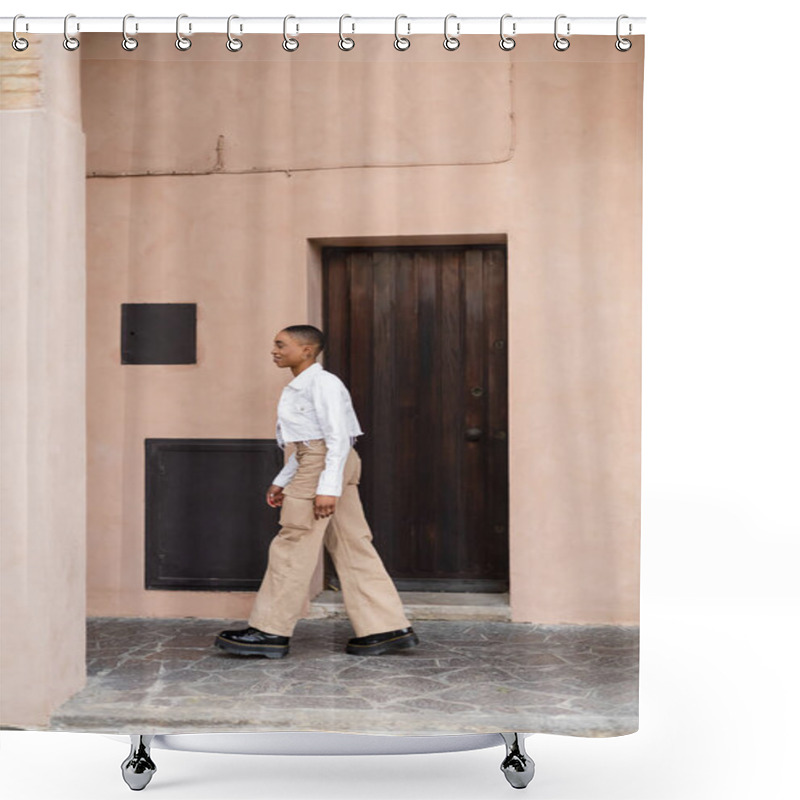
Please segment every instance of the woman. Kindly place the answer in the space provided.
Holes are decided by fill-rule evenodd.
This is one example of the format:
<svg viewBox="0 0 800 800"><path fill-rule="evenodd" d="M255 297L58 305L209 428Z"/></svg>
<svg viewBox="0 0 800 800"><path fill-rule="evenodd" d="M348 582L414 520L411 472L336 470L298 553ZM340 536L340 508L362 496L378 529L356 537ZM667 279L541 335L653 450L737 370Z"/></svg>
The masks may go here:
<svg viewBox="0 0 800 800"><path fill-rule="evenodd" d="M325 370L316 360L325 343L324 333L312 325L293 325L280 331L273 342L272 358L279 367L291 369L294 377L284 389L278 407L276 438L282 449L287 442L294 445L291 455L267 491L267 504L281 508L279 532L270 545L267 569L245 629L221 631L214 644L231 653L279 658L288 654L290 638L305 604L322 545L327 546L341 583L344 606L357 636L349 640L345 652L356 655L378 655L414 647L419 641L405 614L399 595L372 543L372 533L365 518L358 490L362 462L353 445L362 432L347 388L338 376Z"/></svg>

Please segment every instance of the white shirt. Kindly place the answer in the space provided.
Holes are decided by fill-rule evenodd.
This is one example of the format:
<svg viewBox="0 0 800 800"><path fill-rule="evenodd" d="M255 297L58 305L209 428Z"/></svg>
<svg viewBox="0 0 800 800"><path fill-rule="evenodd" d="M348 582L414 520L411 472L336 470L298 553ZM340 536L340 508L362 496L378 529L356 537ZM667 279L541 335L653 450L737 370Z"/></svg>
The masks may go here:
<svg viewBox="0 0 800 800"><path fill-rule="evenodd" d="M315 362L297 375L284 387L278 406L276 430L276 439L282 450L287 442L306 441L313 439L324 439L327 447L325 466L319 477L316 493L321 495L341 496L344 467L350 450L358 435L363 434L354 410L348 389L339 377L323 368L321 364ZM298 467L296 453L292 452L286 464L273 481L277 486L284 486L290 482Z"/></svg>

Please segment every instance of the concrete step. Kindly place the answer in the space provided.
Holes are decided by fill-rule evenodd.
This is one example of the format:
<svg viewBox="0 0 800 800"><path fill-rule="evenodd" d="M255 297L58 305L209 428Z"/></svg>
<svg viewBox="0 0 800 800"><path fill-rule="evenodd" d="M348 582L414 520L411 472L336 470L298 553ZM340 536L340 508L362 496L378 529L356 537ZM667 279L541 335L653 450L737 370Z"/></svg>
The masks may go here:
<svg viewBox="0 0 800 800"><path fill-rule="evenodd" d="M508 593L465 593L443 592L399 592L408 620L462 620L507 621L511 619ZM314 619L337 617L347 618L341 592L333 590L323 590L311 602L311 611L307 618Z"/></svg>

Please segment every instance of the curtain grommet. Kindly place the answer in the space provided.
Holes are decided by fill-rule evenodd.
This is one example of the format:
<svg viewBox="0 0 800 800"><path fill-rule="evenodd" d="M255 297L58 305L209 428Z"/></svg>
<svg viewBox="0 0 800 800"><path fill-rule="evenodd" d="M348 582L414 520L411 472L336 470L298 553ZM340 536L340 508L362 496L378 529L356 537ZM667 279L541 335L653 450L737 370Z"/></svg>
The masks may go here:
<svg viewBox="0 0 800 800"><path fill-rule="evenodd" d="M456 36L449 36L447 28L449 19L457 17L457 15L453 13L446 15L444 22L444 35L443 46L449 51L456 51L460 45L460 41L457 37L460 32L460 22L457 21L456 26Z"/></svg>
<svg viewBox="0 0 800 800"><path fill-rule="evenodd" d="M622 52L626 52L631 49L632 43L629 39L620 37L620 20L624 18L629 19L628 15L618 15L616 22L616 39L615 46L618 51ZM630 35L632 28L630 22L628 25L628 34Z"/></svg>
<svg viewBox="0 0 800 800"><path fill-rule="evenodd" d="M182 35L180 31L180 22L181 18L188 17L188 14L182 13L177 16L176 21L176 34L177 36L175 44L176 48L182 51L186 51L190 48L192 43L190 39ZM191 22L188 29L191 31Z"/></svg>
<svg viewBox="0 0 800 800"><path fill-rule="evenodd" d="M67 31L68 22L69 18L77 16L73 13L68 13L64 19L64 36L63 47L69 51L76 51L80 44L80 41L75 37L70 36ZM77 29L79 32L79 23Z"/></svg>
<svg viewBox="0 0 800 800"><path fill-rule="evenodd" d="M506 13L501 16L500 21L500 36L499 47L505 51L510 51L515 47L516 43L514 39L511 36L507 36L504 32L504 22L506 18L514 16L512 14ZM512 34L516 34L516 26L515 22L512 22Z"/></svg>
<svg viewBox="0 0 800 800"><path fill-rule="evenodd" d="M408 50L411 44L410 39L399 36L398 28L399 18L407 18L406 14L400 14L395 17L395 37L394 46L396 50L401 51ZM410 23L407 23L407 34L410 35Z"/></svg>
<svg viewBox="0 0 800 800"><path fill-rule="evenodd" d="M127 32L127 20L135 16L132 14L127 14L123 16L122 27L122 37L121 47L127 51L132 51L136 49L139 43L137 39L128 35Z"/></svg>
<svg viewBox="0 0 800 800"><path fill-rule="evenodd" d="M299 47L299 39L288 35L287 30L287 23L289 19L296 19L295 15L287 15L284 17L283 30L284 41L282 43L282 48L288 52L295 52ZM299 24L296 24L296 32L299 32Z"/></svg>
<svg viewBox="0 0 800 800"><path fill-rule="evenodd" d="M350 51L355 47L355 43L354 39L343 35L343 21L346 17L352 19L352 16L348 14L344 14L340 16L339 23L339 40L338 45L341 50L346 51ZM352 27L352 33L355 29L355 25L353 22Z"/></svg>
<svg viewBox="0 0 800 800"><path fill-rule="evenodd" d="M20 18L26 18L21 13L14 16L12 24L12 48L19 52L26 50L29 45L29 41L26 39L18 36L16 30L17 20Z"/></svg>
<svg viewBox="0 0 800 800"><path fill-rule="evenodd" d="M237 52L241 50L243 46L243 42L241 39L233 37L231 33L231 23L232 19L239 19L239 15L229 15L227 22L227 35L226 48L231 52Z"/></svg>
<svg viewBox="0 0 800 800"><path fill-rule="evenodd" d="M569 40L559 35L558 30L558 20L568 16L564 14L560 14L555 17L554 28L555 39L553 44L555 49L562 52L568 49L570 45ZM567 21L567 31L566 35L569 36L570 32L570 23Z"/></svg>

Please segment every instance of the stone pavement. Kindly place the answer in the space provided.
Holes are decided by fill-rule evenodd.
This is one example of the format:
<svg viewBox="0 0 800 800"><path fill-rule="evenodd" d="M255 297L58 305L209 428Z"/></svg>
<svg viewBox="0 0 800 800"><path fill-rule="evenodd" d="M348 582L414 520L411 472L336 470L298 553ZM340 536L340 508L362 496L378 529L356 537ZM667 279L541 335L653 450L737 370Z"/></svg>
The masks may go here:
<svg viewBox="0 0 800 800"><path fill-rule="evenodd" d="M248 627L244 620L108 618L87 619L87 685L53 712L49 730L115 733L190 733L248 731L327 731L409 735L432 735L510 731L610 737L638 730L639 629L632 626L559 626L495 621L411 620L421 644L404 652L368 657L345 654L346 639L354 635L348 619L301 619L296 626L288 657L277 660L228 654L213 646L214 636L221 629Z"/></svg>

